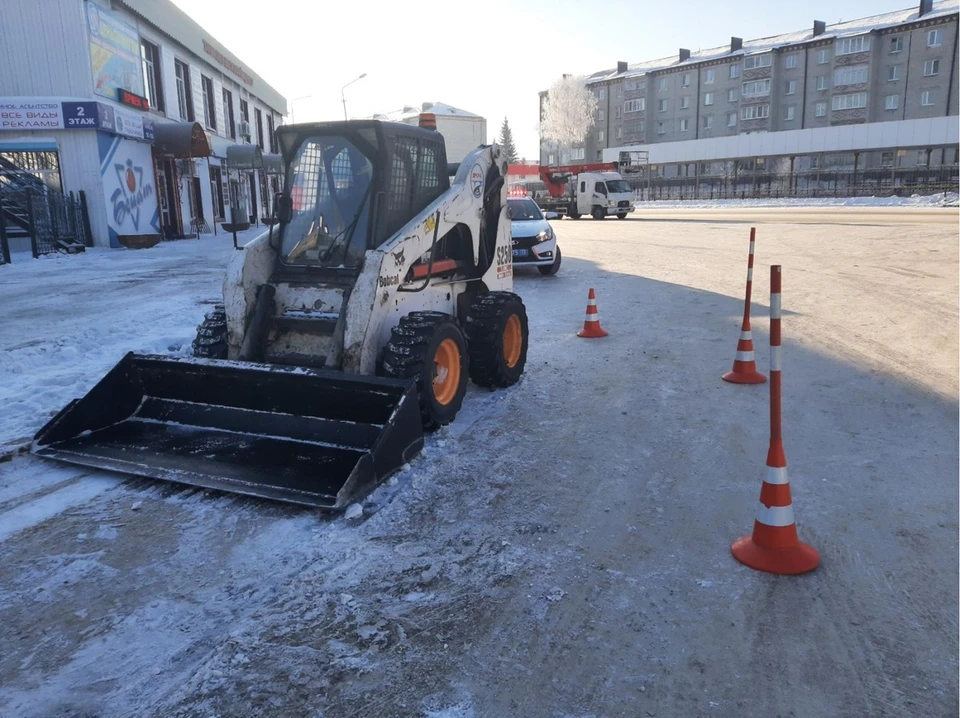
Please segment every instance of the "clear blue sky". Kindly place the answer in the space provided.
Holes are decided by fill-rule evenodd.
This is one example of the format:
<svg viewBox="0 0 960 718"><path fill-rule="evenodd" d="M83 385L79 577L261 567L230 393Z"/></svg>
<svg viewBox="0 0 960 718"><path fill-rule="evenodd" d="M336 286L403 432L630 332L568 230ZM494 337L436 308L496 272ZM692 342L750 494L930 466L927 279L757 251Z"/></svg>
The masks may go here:
<svg viewBox="0 0 960 718"><path fill-rule="evenodd" d="M812 27L814 19L832 23L916 6L920 0L809 0L802 2L727 0L686 0L682 2L537 0L470 3L404 1L400 2L313 2L309 0L270 0L256 5L262 12L252 12L235 0L173 0L216 38L289 99L311 95L292 104L297 121L342 119L341 86L365 72L369 76L346 89L349 116L365 116L427 101L441 101L487 117L491 139L505 116L509 118L520 154L532 159L538 157L538 91L548 88L562 73L583 74L615 66L618 60L635 62L669 56L682 47L694 50L726 44L732 35L750 39Z"/></svg>

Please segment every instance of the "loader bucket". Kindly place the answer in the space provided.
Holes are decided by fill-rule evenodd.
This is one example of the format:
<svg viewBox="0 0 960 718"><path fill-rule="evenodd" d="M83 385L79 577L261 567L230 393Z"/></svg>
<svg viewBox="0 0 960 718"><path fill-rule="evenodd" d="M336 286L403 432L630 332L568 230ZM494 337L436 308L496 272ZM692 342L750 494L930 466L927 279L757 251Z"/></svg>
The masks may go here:
<svg viewBox="0 0 960 718"><path fill-rule="evenodd" d="M84 398L73 401L36 434L31 452L69 463L334 510L342 509L361 498L420 452L424 443L416 383L321 370L227 361L162 357L129 353Z"/></svg>

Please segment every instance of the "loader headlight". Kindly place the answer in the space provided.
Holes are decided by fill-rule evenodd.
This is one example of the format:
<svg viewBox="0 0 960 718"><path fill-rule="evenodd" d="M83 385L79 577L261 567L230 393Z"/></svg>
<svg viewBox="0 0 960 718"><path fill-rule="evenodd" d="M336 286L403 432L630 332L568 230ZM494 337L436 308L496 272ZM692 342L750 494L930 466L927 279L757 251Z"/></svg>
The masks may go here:
<svg viewBox="0 0 960 718"><path fill-rule="evenodd" d="M539 232L536 238L538 242L544 242L549 241L554 239L554 234L552 228L548 228Z"/></svg>

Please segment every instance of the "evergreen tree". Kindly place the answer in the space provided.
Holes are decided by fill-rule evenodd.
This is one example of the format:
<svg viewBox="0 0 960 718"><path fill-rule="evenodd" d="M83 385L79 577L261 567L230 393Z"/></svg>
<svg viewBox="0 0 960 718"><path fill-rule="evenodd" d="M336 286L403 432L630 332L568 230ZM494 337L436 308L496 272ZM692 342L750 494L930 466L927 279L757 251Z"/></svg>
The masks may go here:
<svg viewBox="0 0 960 718"><path fill-rule="evenodd" d="M512 131L509 125L506 116L501 127L500 137L498 139L498 144L500 145L505 158L508 164L516 164L519 159L513 139L512 135Z"/></svg>

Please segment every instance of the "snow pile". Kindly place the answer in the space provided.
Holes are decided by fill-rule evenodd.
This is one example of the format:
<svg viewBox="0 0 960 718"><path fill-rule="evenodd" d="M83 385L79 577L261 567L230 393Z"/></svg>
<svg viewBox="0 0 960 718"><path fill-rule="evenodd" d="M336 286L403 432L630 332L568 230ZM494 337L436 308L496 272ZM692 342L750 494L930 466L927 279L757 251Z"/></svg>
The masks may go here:
<svg viewBox="0 0 960 718"><path fill-rule="evenodd" d="M824 198L772 198L696 200L674 200L636 201L635 205L638 209L705 208L703 209L786 207L957 207L960 196L956 193L938 194L932 195L914 195L910 197L846 197Z"/></svg>

